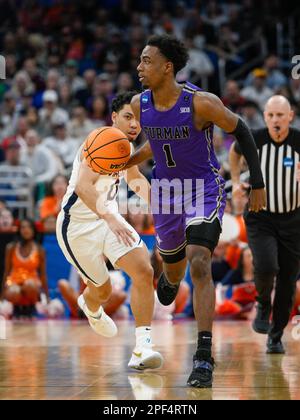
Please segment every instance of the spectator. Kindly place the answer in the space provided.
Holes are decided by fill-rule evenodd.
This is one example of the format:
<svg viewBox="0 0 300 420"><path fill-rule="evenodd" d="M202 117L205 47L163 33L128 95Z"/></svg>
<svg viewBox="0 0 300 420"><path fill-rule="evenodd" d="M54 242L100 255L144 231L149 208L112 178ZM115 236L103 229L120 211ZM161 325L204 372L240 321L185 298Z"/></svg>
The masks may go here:
<svg viewBox="0 0 300 420"><path fill-rule="evenodd" d="M71 90L71 88L69 84L68 83L64 83L60 85L59 90L59 107L64 110L70 115L71 112L73 108L77 103Z"/></svg>
<svg viewBox="0 0 300 420"><path fill-rule="evenodd" d="M57 69L51 68L53 69L48 70L46 78L46 89L52 91L58 91L59 87L59 83L60 75L59 71Z"/></svg>
<svg viewBox="0 0 300 420"><path fill-rule="evenodd" d="M119 94L125 92L134 90L134 84L133 79L130 73L124 72L122 73L120 73L120 74L117 81L117 85L116 92Z"/></svg>
<svg viewBox="0 0 300 420"><path fill-rule="evenodd" d="M29 129L33 129L37 131L39 135L42 133L43 129L42 125L40 121L39 114L37 110L34 106L31 106L27 111L26 117L28 126Z"/></svg>
<svg viewBox="0 0 300 420"><path fill-rule="evenodd" d="M45 251L37 241L37 234L34 222L28 219L25 219L20 222L19 235L17 241L8 245L6 251L4 281L4 297L15 306L16 312L16 316L20 314L21 306L26 307L27 311L22 313L32 316L35 309L35 304L39 301L41 290L49 297L46 273L46 264Z"/></svg>
<svg viewBox="0 0 300 420"><path fill-rule="evenodd" d="M256 103L256 102L249 100L247 100L243 105L240 113L246 123L251 130L257 130L263 128L265 125L263 117L261 112Z"/></svg>
<svg viewBox="0 0 300 420"><path fill-rule="evenodd" d="M64 110L58 107L57 102L58 104L58 94L53 90L46 90L43 95L43 108L39 112L40 121L42 130L41 136L44 137L50 136L52 133L52 129L53 123L58 120L63 121L67 123L69 118L68 113Z"/></svg>
<svg viewBox="0 0 300 420"><path fill-rule="evenodd" d="M279 88L281 88L287 85L287 78L279 68L279 57L273 54L267 57L264 62L263 68L266 72L266 85L274 91ZM253 84L254 74L250 73L246 79L244 85L249 86Z"/></svg>
<svg viewBox="0 0 300 420"><path fill-rule="evenodd" d="M300 78L298 79L293 79L293 77L290 81L290 87L293 97L293 101L295 101L299 106L300 104Z"/></svg>
<svg viewBox="0 0 300 420"><path fill-rule="evenodd" d="M44 183L50 182L59 172L63 172L63 167L61 163L55 154L43 144L41 144L40 138L38 134L35 130L28 130L25 137L26 145L26 150L22 157L22 161L25 165L31 169L34 177L35 184Z"/></svg>
<svg viewBox="0 0 300 420"><path fill-rule="evenodd" d="M96 128L96 126L87 116L85 108L82 106L77 106L73 109L72 114L72 118L70 122L68 124L68 133L72 138L77 139L82 142L92 130Z"/></svg>
<svg viewBox="0 0 300 420"><path fill-rule="evenodd" d="M209 57L204 50L204 38L199 35L191 39L188 40L187 44L189 47L189 61L187 65L177 76L178 80L188 80L196 84L200 82L201 83L203 77L208 77L214 72L214 68L212 63Z"/></svg>
<svg viewBox="0 0 300 420"><path fill-rule="evenodd" d="M70 86L71 92L74 96L79 91L85 88L87 86L86 85L83 78L78 75L78 65L76 61L77 60L70 59L66 61L64 70L65 74L60 81L61 84L66 84Z"/></svg>
<svg viewBox="0 0 300 420"><path fill-rule="evenodd" d="M52 181L49 187L49 191L46 197L41 201L40 206L40 218L43 222L44 220L50 217L54 217L56 218L61 208L61 203L64 196L66 192L68 184L68 180L65 176L61 175L57 175Z"/></svg>
<svg viewBox="0 0 300 420"><path fill-rule="evenodd" d="M254 274L253 259L251 251L249 247L245 247L242 251L238 265L236 270L229 271L218 287L218 293L219 297L216 312L219 315L230 315L239 318L243 313L243 316L251 311L255 305L257 293L254 282ZM220 295L224 297L220 300Z"/></svg>
<svg viewBox="0 0 300 420"><path fill-rule="evenodd" d="M271 96L274 95L274 91L269 88L266 83L267 73L264 69L258 68L252 71L253 81L251 85L245 88L241 91L241 95L247 99L256 103L259 107L261 111L263 111L266 103Z"/></svg>
<svg viewBox="0 0 300 420"><path fill-rule="evenodd" d="M35 89L33 84L28 74L25 70L22 70L17 73L14 78L11 91L15 96L18 99L30 93L30 94L34 93Z"/></svg>
<svg viewBox="0 0 300 420"><path fill-rule="evenodd" d="M108 102L105 97L106 96L100 95L102 96L95 97L92 102L91 107L91 112L90 117L93 124L97 127L105 126L110 124L110 122Z"/></svg>
<svg viewBox="0 0 300 420"><path fill-rule="evenodd" d="M223 176L225 175L226 174L224 173L229 171L228 160L228 151L225 146L224 141L224 136L222 130L218 129L214 129L213 140L214 148L216 155L216 156L221 166L221 169L223 173L222 177Z"/></svg>
<svg viewBox="0 0 300 420"><path fill-rule="evenodd" d="M110 101L114 95L113 90L114 92L114 84L113 84L111 76L107 73L103 73L99 75L98 75L95 81L93 88L93 96L96 97L100 97L104 96L105 100Z"/></svg>
<svg viewBox="0 0 300 420"><path fill-rule="evenodd" d="M11 211L6 207L6 203L0 200L0 296L2 295L3 285L3 279L5 267L5 257L6 247L14 238L17 231L17 226L15 225L13 216Z"/></svg>
<svg viewBox="0 0 300 420"><path fill-rule="evenodd" d="M225 88L224 95L222 98L223 103L227 107L232 111L236 113L240 113L243 105L245 104L245 98L242 97L240 93L240 89L238 84L236 81L232 80L228 80L226 83Z"/></svg>
<svg viewBox="0 0 300 420"><path fill-rule="evenodd" d="M96 78L96 71L93 69L88 69L84 72L83 76L85 83L85 87L80 89L76 93L76 98L83 107L87 107L89 102L91 99L93 95L93 88Z"/></svg>
<svg viewBox="0 0 300 420"><path fill-rule="evenodd" d="M65 121L60 119L56 119L53 123L53 136L48 137L43 141L43 145L50 149L55 155L61 159L61 161L66 169L69 169L73 163L78 149L80 144L77 140L70 137L68 135L66 123Z"/></svg>
<svg viewBox="0 0 300 420"><path fill-rule="evenodd" d="M7 91L4 95L3 99L4 101L1 114L1 120L0 124L1 130L1 138L5 138L14 135L16 130L17 125L20 115L20 110L17 104L17 96L11 91Z"/></svg>
<svg viewBox="0 0 300 420"><path fill-rule="evenodd" d="M125 280L120 272L114 271L110 271L110 275L112 280L112 293L108 301L103 304L103 308L106 314L110 316L118 316L118 312L127 299L127 294L124 290L125 284ZM58 284L59 290L63 298L67 304L71 313L71 317L75 319L82 318L86 318L83 313L78 307L77 300L80 294L82 294L86 286L80 277L79 280L79 286L78 291L73 288L68 280L63 279L59 280Z"/></svg>
<svg viewBox="0 0 300 420"><path fill-rule="evenodd" d="M295 128L299 130L300 130L300 102L298 107L297 104L293 103L291 103L291 107L294 113L294 117L291 124L291 127Z"/></svg>
<svg viewBox="0 0 300 420"><path fill-rule="evenodd" d="M0 164L1 183L0 188L3 190L2 195L0 198L4 199L7 203L11 203L13 201L20 200L24 197L20 195L18 189L23 186L26 181L25 176L25 172L27 177L27 184L31 183L32 179L32 174L30 170L26 166L21 163L21 146L19 141L15 138L10 138L5 140L3 147L5 151L5 161Z"/></svg>
<svg viewBox="0 0 300 420"><path fill-rule="evenodd" d="M14 223L14 219L11 211L7 208L5 203L2 200L0 203L0 233L14 233L18 230Z"/></svg>

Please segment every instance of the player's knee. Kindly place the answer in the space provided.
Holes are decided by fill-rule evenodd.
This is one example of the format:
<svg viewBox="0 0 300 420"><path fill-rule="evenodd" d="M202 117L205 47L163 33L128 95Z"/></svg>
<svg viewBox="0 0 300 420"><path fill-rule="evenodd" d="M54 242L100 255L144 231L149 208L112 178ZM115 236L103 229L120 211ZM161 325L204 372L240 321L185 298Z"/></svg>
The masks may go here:
<svg viewBox="0 0 300 420"><path fill-rule="evenodd" d="M190 268L191 276L193 280L207 281L211 280L211 259L207 252L200 251L198 252L190 254L192 255L187 255L190 263Z"/></svg>
<svg viewBox="0 0 300 420"><path fill-rule="evenodd" d="M185 271L184 273L180 271L176 270L172 270L172 269L165 268L164 270L164 274L165 274L169 282L174 283L179 283L184 277Z"/></svg>
<svg viewBox="0 0 300 420"><path fill-rule="evenodd" d="M152 286L153 284L154 271L150 263L148 264L144 264L141 268L140 266L140 271L138 277L137 275L135 280L135 278L132 278L133 284L134 282L136 286L139 286L144 287L145 285Z"/></svg>

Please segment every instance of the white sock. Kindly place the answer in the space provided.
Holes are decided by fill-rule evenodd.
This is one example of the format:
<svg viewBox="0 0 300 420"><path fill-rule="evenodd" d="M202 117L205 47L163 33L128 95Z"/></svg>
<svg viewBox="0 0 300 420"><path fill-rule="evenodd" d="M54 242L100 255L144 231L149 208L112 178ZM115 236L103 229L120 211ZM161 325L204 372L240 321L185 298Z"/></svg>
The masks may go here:
<svg viewBox="0 0 300 420"><path fill-rule="evenodd" d="M93 317L94 318L100 318L102 314L103 310L102 306L99 307L99 308L96 312L92 312L88 307L86 303L86 310L89 316Z"/></svg>
<svg viewBox="0 0 300 420"><path fill-rule="evenodd" d="M151 332L151 327L149 326L142 326L144 327L140 327L136 328L135 334L136 336L136 347L138 348L145 347L149 347L152 345Z"/></svg>

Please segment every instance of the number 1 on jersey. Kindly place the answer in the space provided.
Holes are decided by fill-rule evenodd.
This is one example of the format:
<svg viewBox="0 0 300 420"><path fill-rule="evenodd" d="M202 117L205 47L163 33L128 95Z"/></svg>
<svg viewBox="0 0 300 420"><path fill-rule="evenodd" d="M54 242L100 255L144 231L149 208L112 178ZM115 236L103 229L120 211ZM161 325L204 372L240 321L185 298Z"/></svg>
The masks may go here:
<svg viewBox="0 0 300 420"><path fill-rule="evenodd" d="M165 144L163 147L164 153L165 151L167 166L170 168L176 167L176 164L173 157L170 144Z"/></svg>

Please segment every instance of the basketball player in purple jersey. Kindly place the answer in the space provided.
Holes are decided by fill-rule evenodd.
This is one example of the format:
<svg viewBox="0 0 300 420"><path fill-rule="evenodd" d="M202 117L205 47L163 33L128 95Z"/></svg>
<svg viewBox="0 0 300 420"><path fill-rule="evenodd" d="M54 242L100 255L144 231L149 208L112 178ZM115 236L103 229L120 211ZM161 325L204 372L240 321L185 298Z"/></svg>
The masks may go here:
<svg viewBox="0 0 300 420"><path fill-rule="evenodd" d="M164 262L164 271L159 280L157 292L160 302L165 305L171 304L175 298L178 291L180 281L184 278L187 264L189 261L194 290L194 311L198 326L198 347L193 359L193 369L188 381L189 386L203 388L212 387L214 364L211 351L212 343L212 329L215 306L215 291L211 273L211 257L219 239L225 205L224 181L219 174L219 167L212 144L213 124L217 125L225 131L234 135L238 141L249 166L251 187L249 207L257 213L265 206L265 194L263 178L253 137L245 124L238 116L227 109L215 95L201 91L190 83L180 84L176 82L175 76L188 62L188 51L178 39L165 35L151 37L142 53L138 70L140 81L146 90L132 99L132 109L139 120L148 140L143 147L134 154L130 160L128 166L136 165L147 159L153 157L155 161L152 184L152 210L157 201L162 211L153 212L157 237L157 244ZM176 193L164 194L173 180L184 182L192 179L192 189L188 191L188 197ZM177 210L170 214L164 214L164 208L171 203ZM183 202L187 203L179 214L177 205Z"/></svg>

